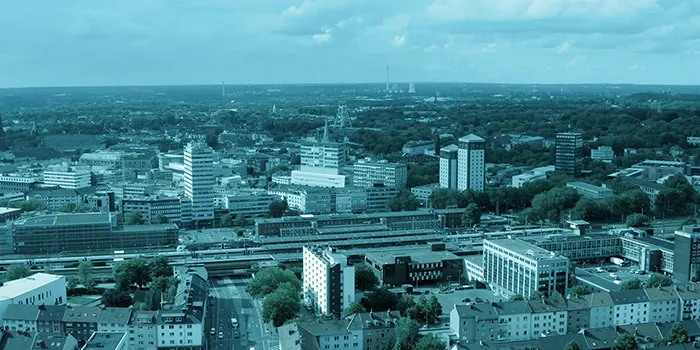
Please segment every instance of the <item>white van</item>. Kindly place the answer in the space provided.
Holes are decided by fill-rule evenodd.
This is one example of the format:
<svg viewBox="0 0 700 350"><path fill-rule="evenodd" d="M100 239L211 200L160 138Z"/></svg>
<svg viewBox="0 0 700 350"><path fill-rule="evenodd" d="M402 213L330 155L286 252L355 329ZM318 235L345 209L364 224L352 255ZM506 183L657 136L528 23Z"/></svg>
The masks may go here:
<svg viewBox="0 0 700 350"><path fill-rule="evenodd" d="M237 319L235 318L231 318L231 322L232 326L234 329L238 328L239 325Z"/></svg>

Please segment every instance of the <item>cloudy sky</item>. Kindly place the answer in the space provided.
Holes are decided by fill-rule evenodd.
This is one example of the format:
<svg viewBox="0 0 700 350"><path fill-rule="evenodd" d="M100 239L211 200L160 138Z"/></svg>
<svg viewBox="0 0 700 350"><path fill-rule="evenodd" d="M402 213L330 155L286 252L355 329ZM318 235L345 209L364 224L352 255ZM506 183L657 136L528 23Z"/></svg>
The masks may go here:
<svg viewBox="0 0 700 350"><path fill-rule="evenodd" d="M415 81L527 83L593 83L700 84L700 0L67 0L0 1L0 87L99 85L215 84L224 80L228 83L325 83L382 82L385 78L385 67L389 64L393 81Z"/></svg>

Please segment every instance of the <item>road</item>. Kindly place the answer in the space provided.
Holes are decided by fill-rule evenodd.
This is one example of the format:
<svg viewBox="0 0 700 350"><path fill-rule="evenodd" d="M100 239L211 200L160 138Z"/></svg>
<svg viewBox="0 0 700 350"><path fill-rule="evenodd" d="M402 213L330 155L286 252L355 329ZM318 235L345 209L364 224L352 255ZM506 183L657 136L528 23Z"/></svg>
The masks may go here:
<svg viewBox="0 0 700 350"><path fill-rule="evenodd" d="M252 349L259 350L279 350L277 334L274 327L262 321L261 307L260 303L256 301L245 291L249 279L240 279L222 278L210 280L210 286L211 294L214 298L214 306L210 306L210 316L209 321L211 325L207 327L207 333L212 326L216 328L216 336L208 336L209 343L208 350L248 350ZM234 317L238 319L239 325L239 339L234 338L234 331L230 319ZM218 332L223 332L223 339L218 339Z"/></svg>

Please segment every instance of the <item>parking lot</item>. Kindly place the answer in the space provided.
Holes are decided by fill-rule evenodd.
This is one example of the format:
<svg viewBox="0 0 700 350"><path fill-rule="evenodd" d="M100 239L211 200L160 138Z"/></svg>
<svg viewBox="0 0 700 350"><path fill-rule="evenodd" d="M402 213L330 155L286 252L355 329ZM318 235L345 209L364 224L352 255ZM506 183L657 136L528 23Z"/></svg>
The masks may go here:
<svg viewBox="0 0 700 350"><path fill-rule="evenodd" d="M637 278L643 282L646 282L649 278L651 274L647 272L640 272L638 266L634 265L628 266L619 266L612 264L605 264L601 265L576 267L576 274L577 278L587 280L589 285L594 285L604 290L616 291L621 289L620 286L625 281Z"/></svg>

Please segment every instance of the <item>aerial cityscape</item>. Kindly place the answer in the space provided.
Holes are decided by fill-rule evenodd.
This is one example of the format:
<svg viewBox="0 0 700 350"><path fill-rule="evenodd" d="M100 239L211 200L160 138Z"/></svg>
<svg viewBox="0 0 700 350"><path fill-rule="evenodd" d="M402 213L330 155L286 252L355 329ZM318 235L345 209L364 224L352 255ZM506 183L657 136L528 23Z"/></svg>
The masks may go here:
<svg viewBox="0 0 700 350"><path fill-rule="evenodd" d="M0 38L0 256L0 350L631 350L638 349L685 350L700 348L700 100L699 74L686 66L700 51L697 27L700 10L695 2L666 0L629 2L614 0L509 1L455 0L408 1L398 14L382 2L331 2L323 0L268 2L124 1L127 11L79 0L33 13L29 4L0 5L0 30L18 35ZM476 42L485 46L455 53L454 48ZM229 11L240 28L219 20ZM246 37L236 49L219 43ZM682 30L687 41L672 39Z"/></svg>

